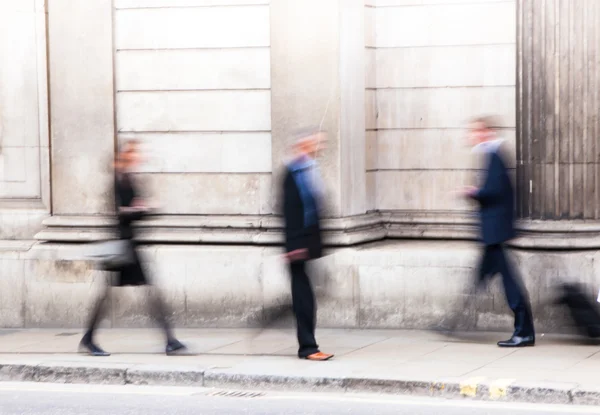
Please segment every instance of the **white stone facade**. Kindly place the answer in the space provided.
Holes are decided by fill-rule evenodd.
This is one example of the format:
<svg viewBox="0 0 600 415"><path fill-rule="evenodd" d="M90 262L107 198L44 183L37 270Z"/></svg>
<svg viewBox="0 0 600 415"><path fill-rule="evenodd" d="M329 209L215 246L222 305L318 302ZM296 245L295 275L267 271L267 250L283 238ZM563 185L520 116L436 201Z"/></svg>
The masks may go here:
<svg viewBox="0 0 600 415"><path fill-rule="evenodd" d="M33 236L43 229L31 220L43 213L66 217L110 214L110 160L118 141L135 137L147 144L149 160L140 173L165 215L227 215L270 216L276 211L277 176L285 153L285 142L290 130L304 124L322 124L330 133L330 148L321 156L330 193L329 216L337 219L376 211L402 212L417 217L424 214L457 217L471 208L449 194L456 185L471 182L472 162L464 141L466 120L475 113L500 113L506 138L514 144L515 110L515 1L422 2L418 1L317 1L219 0L129 0L78 2L63 0L2 1L4 20L2 80L2 201L26 200L32 206L27 221L11 232L9 223L2 227L7 239ZM24 215L20 205L19 210L9 209L10 214Z"/></svg>
<svg viewBox="0 0 600 415"><path fill-rule="evenodd" d="M41 228L41 220L50 213L50 206L48 102L45 18L44 3L39 1L2 1L0 5L0 54L2 61L0 68L0 144L1 148L0 161L0 237L4 239L31 239Z"/></svg>
<svg viewBox="0 0 600 415"><path fill-rule="evenodd" d="M320 124L329 132L328 148L320 157L328 192L326 237L336 250L321 266L330 272L322 284L335 288L321 310L323 325L350 327L421 327L436 321L456 301L475 264L471 244L463 242L367 243L388 237L435 238L473 238L471 206L450 194L457 186L472 183L476 169L465 142L465 125L470 116L489 113L501 115L504 138L515 147L517 1L361 0L0 0L0 238L5 240L0 257L0 327L81 326L90 295L105 277L81 257L81 243L110 237L112 222L112 159L119 142L133 137L144 141L149 159L138 175L151 196L161 204L160 215L143 224L139 237L150 244L145 249L149 271L166 290L177 325L238 327L259 324L263 308L281 300L287 291L286 273L274 245L282 241L276 194L288 135L297 127ZM139 326L147 324L131 289L117 294L110 325ZM497 290L481 301L480 328L506 328ZM519 265L526 271L528 284L537 284L547 276L556 279L558 271L525 253L518 253ZM577 253L564 264L565 276L577 279L578 262L593 273L593 254ZM553 315L543 314L541 323L554 329ZM535 305L551 291L544 283ZM557 265L557 257L549 254L547 263Z"/></svg>
<svg viewBox="0 0 600 415"><path fill-rule="evenodd" d="M516 1L405 1L381 0L368 5L367 59L369 67L367 82L367 135L368 173L373 206L376 210L413 211L417 216L425 212L435 212L439 215L454 216L469 209L467 204L453 196L448 190L472 182L473 161L466 144L465 127L470 117L482 114L497 114L503 122L504 136L514 149L515 138L516 44Z"/></svg>
<svg viewBox="0 0 600 415"><path fill-rule="evenodd" d="M137 137L147 143L152 160L144 170L151 192L160 195L164 214L253 215L270 214L271 147L270 38L269 3L264 1L243 1L150 2L142 1L115 1L115 68L117 129L119 139Z"/></svg>

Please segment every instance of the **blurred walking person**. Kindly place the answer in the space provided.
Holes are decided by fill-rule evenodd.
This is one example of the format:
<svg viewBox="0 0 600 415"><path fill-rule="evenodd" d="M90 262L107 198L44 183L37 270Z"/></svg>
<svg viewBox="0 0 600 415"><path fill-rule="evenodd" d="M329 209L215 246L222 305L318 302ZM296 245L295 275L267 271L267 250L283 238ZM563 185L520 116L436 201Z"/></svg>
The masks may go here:
<svg viewBox="0 0 600 415"><path fill-rule="evenodd" d="M139 197L131 172L141 162L140 146L138 140L132 140L125 143L117 155L115 162L115 196L119 237L126 248L129 260L109 271L116 271L116 275L111 285L117 287L130 286L146 286L150 285L142 269L136 246L132 225L134 221L141 220L151 209L144 200ZM87 326L87 330L80 344L80 350L85 351L94 356L110 356L94 342L95 329L107 312L111 287L107 286L96 303ZM166 307L156 287L151 287L149 302L151 314L164 331L166 339L166 353L170 354L183 349L184 345L175 338L167 319Z"/></svg>
<svg viewBox="0 0 600 415"><path fill-rule="evenodd" d="M498 139L494 130L496 124L493 117L481 117L473 120L470 126L469 140L474 152L483 153L486 165L485 172L485 178L480 188L468 187L464 189L463 194L467 197L479 203L479 209L481 238L484 245L483 253L479 267L476 285L480 289L488 279L499 273L502 278L507 302L515 317L514 324L514 333L509 340L498 342L499 347L514 347L535 346L535 335L534 326L530 304L525 287L517 273L512 268L506 255L503 244L516 236L514 221L514 191L502 151L503 140Z"/></svg>
<svg viewBox="0 0 600 415"><path fill-rule="evenodd" d="M283 184L283 204L285 224L285 242L286 258L290 268L293 310L296 320L299 347L298 354L299 358L317 361L325 361L331 359L333 355L320 352L315 338L316 318L316 302L312 284L306 272L307 262L322 256L322 245L319 210L322 202L323 188L315 159L320 145L325 140L325 134L316 128L305 130L297 134L293 146L293 159L287 164Z"/></svg>

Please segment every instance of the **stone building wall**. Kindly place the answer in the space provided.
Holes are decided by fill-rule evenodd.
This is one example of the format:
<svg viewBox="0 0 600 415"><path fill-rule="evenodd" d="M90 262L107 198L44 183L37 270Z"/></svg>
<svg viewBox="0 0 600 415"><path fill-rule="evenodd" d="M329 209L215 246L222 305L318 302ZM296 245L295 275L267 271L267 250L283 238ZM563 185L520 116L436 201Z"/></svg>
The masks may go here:
<svg viewBox="0 0 600 415"><path fill-rule="evenodd" d="M41 228L41 222L50 212L49 148L46 41L44 5L42 1L27 0L23 1L5 1L0 4L0 54L2 61L0 68L0 239L32 239Z"/></svg>
<svg viewBox="0 0 600 415"><path fill-rule="evenodd" d="M574 2L553 0L544 2L521 2L519 12L519 37L521 54L518 63L519 89L519 132L518 157L521 168L519 172L519 203L518 210L521 217L533 220L552 221L598 221L600 217L600 41L600 3L593 1Z"/></svg>
<svg viewBox="0 0 600 415"><path fill-rule="evenodd" d="M472 183L474 165L466 141L466 123L474 115L497 114L502 122L502 134L513 153L512 166L514 169L516 85L516 1L457 1L378 0L370 12L375 34L368 52L373 67L367 91L368 155L368 174L375 185L375 207L381 211L391 211L405 221L422 222L424 227L433 228L435 219L460 220L471 209L470 205L452 195L451 190L458 186ZM410 230L399 226L396 236L410 236Z"/></svg>
<svg viewBox="0 0 600 415"><path fill-rule="evenodd" d="M334 327L423 328L438 321L458 304L476 265L475 227L470 205L449 195L451 190L474 180L475 166L465 145L465 122L473 115L490 112L502 116L502 134L514 148L517 115L536 117L518 98L531 92L523 82L544 56L529 39L537 39L535 10L516 0L82 0L3 0L0 4L0 327L82 326L91 298L107 278L86 257L90 242L113 236L112 159L120 141L136 137L144 142L149 158L138 177L161 206L160 214L139 225L145 266L154 281L164 288L177 326L243 327L260 325L266 308L289 298L289 282L279 248L282 226L276 199L288 136L297 127L320 124L329 132L329 144L319 157L328 193L324 230L331 254L317 264L316 286L329 293L320 303L320 325ZM516 240L514 257L532 294L535 315L541 330L564 330L565 313L547 307L555 283L566 278L596 285L598 262L594 251L583 250L600 247L597 222L527 223L525 236ZM135 289L121 289L114 294L108 326L140 327L150 324L144 310L146 298ZM468 316L476 329L510 329L502 292L496 285L476 303L479 313ZM519 146L545 137L520 129ZM587 115L586 143L590 143L597 119ZM528 166L540 165L536 156L519 158ZM597 104L597 93L582 107L588 110ZM548 193L537 181L536 200ZM589 62L598 56L587 42ZM597 6L589 9L591 18L599 18ZM588 170L596 172L591 155Z"/></svg>
<svg viewBox="0 0 600 415"><path fill-rule="evenodd" d="M114 26L116 108L118 139L139 138L145 142L151 158L143 173L151 191L161 200L164 214L234 214L257 215L270 213L271 163L270 37L269 2L264 0L177 1L117 0L115 4Z"/></svg>

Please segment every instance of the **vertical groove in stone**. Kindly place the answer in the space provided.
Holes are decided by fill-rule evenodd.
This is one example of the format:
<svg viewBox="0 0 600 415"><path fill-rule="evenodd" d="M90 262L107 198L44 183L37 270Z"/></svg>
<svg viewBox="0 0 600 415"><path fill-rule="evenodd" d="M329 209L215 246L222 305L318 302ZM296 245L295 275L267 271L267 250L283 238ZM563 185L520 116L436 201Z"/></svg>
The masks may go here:
<svg viewBox="0 0 600 415"><path fill-rule="evenodd" d="M540 172L540 137L542 137L540 129L540 125L544 117L541 110L542 104L542 97L544 90L544 79L543 52L544 48L542 41L544 33L542 20L543 14L542 10L543 2L538 1L536 2L530 2L531 6L531 22L533 29L541 34L540 39L535 39L531 36L531 78L528 83L531 104L529 117L531 135L529 155L531 162L531 173L530 180L536 185L543 182ZM535 192L530 195L529 209L532 215L537 216L541 214L540 192ZM539 47L534 47L535 40L540 43Z"/></svg>
<svg viewBox="0 0 600 415"><path fill-rule="evenodd" d="M575 80L573 74L576 70L576 56L575 52L577 47L577 43L575 21L575 13L573 9L573 0L568 0L569 19L569 37L568 41L569 49L569 72L568 76L569 100L569 135L567 152L568 170L566 173L568 178L566 193L569 198L568 208L563 211L564 217L568 217L569 213L574 211L574 204L573 191L568 191L573 189L574 182L573 178L574 174L573 167L573 149L575 130L575 126L577 122L575 110L576 104L578 98L575 92Z"/></svg>
<svg viewBox="0 0 600 415"><path fill-rule="evenodd" d="M588 160L589 146L589 122L588 105L590 97L594 97L592 93L586 94L589 88L589 49L588 38L582 35L582 45L583 49L582 64L582 104L583 108L582 113L583 120L582 127L582 142L580 158L582 174L582 183L581 187L582 195L582 217L589 217L591 205L591 197L593 197L593 192L590 193L589 182L590 184L590 173ZM584 2L582 6L583 10L583 16L588 16L590 9L588 2ZM591 36L594 33L590 32Z"/></svg>
<svg viewBox="0 0 600 415"><path fill-rule="evenodd" d="M559 215L560 197L560 190L558 186L559 180L559 148L560 126L560 78L561 46L559 41L561 32L560 23L561 23L560 14L560 0L554 0L555 22L554 21L555 31L554 45L555 47L555 88L554 92L555 98L554 106L555 116L555 120L552 141L553 139L554 156L553 160L554 176L553 186L555 195L555 203L552 211L550 212L549 217L555 217Z"/></svg>
<svg viewBox="0 0 600 415"><path fill-rule="evenodd" d="M590 199L592 204L590 211L590 216L599 215L598 207L599 203L598 194L598 188L596 156L595 156L599 149L600 145L596 140L600 131L598 131L597 123L600 118L600 106L598 102L598 89L600 89L600 78L597 73L600 73L600 48L594 46L600 41L598 25L600 21L597 21L594 25L594 32L588 40L588 90L593 91L588 99L588 140L588 148L586 154L586 163L588 163L589 178L591 181L590 190L593 195ZM589 12L593 20L600 20L600 7L597 3L593 3L590 8Z"/></svg>
<svg viewBox="0 0 600 415"><path fill-rule="evenodd" d="M516 97L516 108L524 108L523 73L523 48L520 44L517 48L516 65L516 82L517 86ZM524 140L517 140L516 145L516 156L517 160L516 177L516 182L517 194L522 195L525 193L522 188L524 181L524 166L521 164L524 159ZM523 32L523 15L523 4L520 0L517 4L517 13L516 17L517 21L517 42L523 42L524 37ZM523 118L523 111L516 111L516 133L517 137L524 135L522 130L524 126ZM526 216L524 209L524 196L522 196L521 200L517 200L517 216Z"/></svg>
<svg viewBox="0 0 600 415"><path fill-rule="evenodd" d="M595 17L593 26L595 27L594 46L594 61L592 70L594 74L594 81L590 88L595 92L594 102L594 106L591 112L595 120L594 124L593 145L594 152L592 158L594 163L595 181L595 206L594 213L596 218L600 217L600 144L599 140L600 134L600 47L597 45L600 45L600 6L598 2L594 2L594 9Z"/></svg>
<svg viewBox="0 0 600 415"><path fill-rule="evenodd" d="M600 87L600 45L599 32L600 6L596 0L518 0L518 31L517 116L518 155L517 174L518 212L521 217L535 219L600 219L600 139L598 91Z"/></svg>
<svg viewBox="0 0 600 415"><path fill-rule="evenodd" d="M547 58L548 45L547 43L548 39L546 26L547 20L547 4L548 0L542 0L540 3L540 22L542 34L541 45L541 50L540 69L539 73L541 85L540 98L540 106L539 129L541 136L548 136L547 125L548 116L547 109L547 92L551 83L543 76L544 72L552 73L552 68L548 68L548 62L553 62ZM547 171L545 161L545 156L547 153L545 140L538 140L539 152L542 156L537 160L539 175L539 182L546 183ZM538 201L537 204L540 210L539 215L546 209L547 201L545 196L547 192L537 192L536 197Z"/></svg>
<svg viewBox="0 0 600 415"><path fill-rule="evenodd" d="M559 191L559 200L560 200L557 219L566 218L568 214L570 202L569 185L569 156L570 136L571 114L571 105L572 99L570 85L570 61L571 53L570 38L571 34L570 27L570 11L569 4L571 0L560 0L561 6L560 13L561 17L560 22L560 27L561 33L559 38L560 48L560 106L560 111L559 134L558 140L559 148L559 176L557 184Z"/></svg>
<svg viewBox="0 0 600 415"><path fill-rule="evenodd" d="M557 5L556 0L544 0L544 53L543 58L546 73L545 80L544 95L545 99L544 104L544 114L545 118L543 133L545 137L551 137L542 141L544 150L540 162L544 167L544 171L543 182L548 186L545 192L539 192L542 196L543 204L541 208L542 212L555 211L558 202L556 187L554 186L556 169L555 164L556 159L555 142L557 119L555 105L557 86L557 69L558 61L556 53L556 29L555 25L556 17L556 9Z"/></svg>
<svg viewBox="0 0 600 415"><path fill-rule="evenodd" d="M520 21L522 25L521 32L522 37L521 42L521 69L520 84L522 88L521 111L520 110L521 118L520 135L532 137L532 91L533 63L531 58L533 55L533 39L531 31L526 29L533 26L532 15L533 17L533 2L525 1L521 3L520 9L522 13ZM520 142L521 152L521 158L518 163L520 165L521 179L520 187L522 200L522 208L521 210L524 215L530 215L532 210L532 204L530 186L532 179L532 163L525 162L531 160L531 140L523 140Z"/></svg>

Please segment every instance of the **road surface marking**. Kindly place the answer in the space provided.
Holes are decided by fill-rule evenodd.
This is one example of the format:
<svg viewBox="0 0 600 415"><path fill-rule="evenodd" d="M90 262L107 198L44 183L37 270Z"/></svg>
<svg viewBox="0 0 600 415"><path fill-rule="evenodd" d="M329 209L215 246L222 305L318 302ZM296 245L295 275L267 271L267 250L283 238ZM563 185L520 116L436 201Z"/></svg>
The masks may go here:
<svg viewBox="0 0 600 415"><path fill-rule="evenodd" d="M460 394L464 396L472 397L476 397L478 385L486 379L483 377L475 377L466 380L460 383Z"/></svg>
<svg viewBox="0 0 600 415"><path fill-rule="evenodd" d="M513 382L515 382L515 379L499 379L495 381L490 385L490 397L493 399L499 399L506 396L508 389Z"/></svg>

